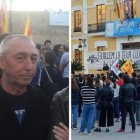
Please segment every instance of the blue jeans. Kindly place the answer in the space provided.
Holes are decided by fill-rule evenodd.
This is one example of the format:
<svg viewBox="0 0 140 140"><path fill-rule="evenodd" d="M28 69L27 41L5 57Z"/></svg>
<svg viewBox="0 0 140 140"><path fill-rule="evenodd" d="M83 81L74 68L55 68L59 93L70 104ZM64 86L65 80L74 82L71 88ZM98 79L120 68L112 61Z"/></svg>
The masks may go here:
<svg viewBox="0 0 140 140"><path fill-rule="evenodd" d="M76 126L75 127L77 126L77 122L78 112L78 105L72 105L72 126Z"/></svg>
<svg viewBox="0 0 140 140"><path fill-rule="evenodd" d="M93 125L93 121L95 117L96 112L95 111L95 104L83 104L83 108L82 115L81 123L80 132L84 132L87 125L87 132L90 133Z"/></svg>
<svg viewBox="0 0 140 140"><path fill-rule="evenodd" d="M138 100L134 102L135 111L136 115L136 121L139 125L140 123L140 101Z"/></svg>
<svg viewBox="0 0 140 140"><path fill-rule="evenodd" d="M113 117L118 118L119 118L119 111L120 113L119 108L119 97L115 97L114 100L114 110L115 116Z"/></svg>

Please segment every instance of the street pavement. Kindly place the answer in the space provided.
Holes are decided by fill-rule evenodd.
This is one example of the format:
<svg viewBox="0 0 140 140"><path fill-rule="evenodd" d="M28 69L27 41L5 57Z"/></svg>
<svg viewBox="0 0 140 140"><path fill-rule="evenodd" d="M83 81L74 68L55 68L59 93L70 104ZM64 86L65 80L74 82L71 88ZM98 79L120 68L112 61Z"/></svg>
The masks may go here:
<svg viewBox="0 0 140 140"><path fill-rule="evenodd" d="M126 127L126 131L122 133L118 133L117 131L120 127L121 126L121 122L114 122L114 126L110 127L110 132L106 132L106 130L105 132L106 128L102 128L102 132L94 132L93 129L91 134L93 135L88 136L90 135L86 135L86 130L84 135L79 134L80 125L81 121L81 118L78 118L78 126L77 130L72 130L71 133L72 136L71 137L72 140L140 140L140 125L136 125L136 132L134 133L130 132L132 131L132 129L131 125L129 125L128 119L127 117Z"/></svg>

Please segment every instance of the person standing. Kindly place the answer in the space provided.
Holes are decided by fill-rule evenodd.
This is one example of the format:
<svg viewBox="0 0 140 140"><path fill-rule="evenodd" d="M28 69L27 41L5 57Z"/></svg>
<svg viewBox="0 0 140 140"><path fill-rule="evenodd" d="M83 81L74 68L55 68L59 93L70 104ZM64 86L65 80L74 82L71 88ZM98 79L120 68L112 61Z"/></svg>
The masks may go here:
<svg viewBox="0 0 140 140"><path fill-rule="evenodd" d="M10 140L8 139L19 140L47 140L49 129L49 120L50 104L48 99L46 95L40 90L30 85L31 82L34 76L36 71L37 59L37 53L35 45L31 39L23 35L15 34L10 35L3 39L0 45L0 67L3 72L0 85L0 114L1 112L0 119L0 138L4 140Z"/></svg>
<svg viewBox="0 0 140 140"><path fill-rule="evenodd" d="M65 53L64 53L60 61L59 67L62 74L63 82L63 88L67 87L69 84L69 53L67 52Z"/></svg>
<svg viewBox="0 0 140 140"><path fill-rule="evenodd" d="M116 79L114 78L112 78L112 84L109 86L112 88L114 95L114 102L113 100L114 106L114 117L116 118L116 122L119 122L119 111L120 113L119 108L119 87L116 82Z"/></svg>
<svg viewBox="0 0 140 140"><path fill-rule="evenodd" d="M100 131L101 131L101 127L106 127L106 132L107 132L111 131L109 129L109 127L114 125L113 118L113 99L114 97L112 88L110 86L110 80L108 77L105 81L106 85L102 88L100 95L100 97L99 97L102 102L101 112L99 122Z"/></svg>
<svg viewBox="0 0 140 140"><path fill-rule="evenodd" d="M55 66L56 61L56 57L53 51L47 50L49 51L45 52L44 57L44 66L42 66L38 82L38 87L42 90L48 95L46 96L50 96L51 102L52 100L54 95L57 91L62 90L62 78L60 70Z"/></svg>
<svg viewBox="0 0 140 140"><path fill-rule="evenodd" d="M95 107L96 109L95 100L96 89L93 85L93 79L91 77L87 77L87 82L85 87L84 85L81 89L81 93L83 104L83 108L82 115L81 124L80 131L79 133L83 134L85 130L86 126L87 123L87 131L88 135L91 135L91 130L93 125L93 121L95 120L93 120L95 117L96 112L94 111L96 110Z"/></svg>
<svg viewBox="0 0 140 140"><path fill-rule="evenodd" d="M93 130L96 132L100 132L101 130L100 128L99 130L99 125L100 113L101 113L100 109L98 109L97 105L100 97L102 86L101 87L101 82L99 81L102 81L98 78L96 78L95 81L96 93L95 97L96 107L96 115L95 119L96 117L97 127Z"/></svg>
<svg viewBox="0 0 140 140"><path fill-rule="evenodd" d="M73 76L72 79L71 83L72 87L72 91L71 94L72 92L71 98L72 96L71 102L72 100L72 129L77 129L77 125L78 111L79 96L79 94L80 90L77 83L76 82L75 78Z"/></svg>
<svg viewBox="0 0 140 140"><path fill-rule="evenodd" d="M130 118L132 125L132 132L135 132L135 126L134 111L134 102L137 96L137 92L135 87L131 82L129 76L125 74L123 77L124 85L121 86L119 92L119 99L121 106L121 116L122 114L121 128L117 131L120 132L125 132L125 128L126 120L127 110L129 113Z"/></svg>
<svg viewBox="0 0 140 140"><path fill-rule="evenodd" d="M138 76L138 84L137 97L135 101L135 107L136 119L137 125L140 125L140 74L138 74L137 78Z"/></svg>
<svg viewBox="0 0 140 140"><path fill-rule="evenodd" d="M64 51L64 46L61 44L56 44L55 46L54 44L53 52L55 53L56 57L56 66L59 67L60 61L62 56L65 52Z"/></svg>
<svg viewBox="0 0 140 140"><path fill-rule="evenodd" d="M51 106L50 117L50 132L49 139L47 140L68 140L69 138L69 88L67 87L63 89L62 90L57 92L54 96Z"/></svg>

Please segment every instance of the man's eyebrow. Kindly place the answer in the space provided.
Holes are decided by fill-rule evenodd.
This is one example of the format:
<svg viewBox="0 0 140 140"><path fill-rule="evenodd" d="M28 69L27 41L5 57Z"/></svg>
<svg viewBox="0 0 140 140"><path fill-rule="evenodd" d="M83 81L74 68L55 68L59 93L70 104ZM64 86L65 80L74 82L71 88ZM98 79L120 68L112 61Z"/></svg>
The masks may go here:
<svg viewBox="0 0 140 140"><path fill-rule="evenodd" d="M14 55L17 57L20 56L24 56L24 57L28 56L28 54L23 52L20 52ZM30 54L30 57L37 57L39 56L35 53Z"/></svg>
<svg viewBox="0 0 140 140"><path fill-rule="evenodd" d="M15 55L29 55L27 53L23 52L19 52ZM37 53L33 53L30 55L34 56L37 56Z"/></svg>

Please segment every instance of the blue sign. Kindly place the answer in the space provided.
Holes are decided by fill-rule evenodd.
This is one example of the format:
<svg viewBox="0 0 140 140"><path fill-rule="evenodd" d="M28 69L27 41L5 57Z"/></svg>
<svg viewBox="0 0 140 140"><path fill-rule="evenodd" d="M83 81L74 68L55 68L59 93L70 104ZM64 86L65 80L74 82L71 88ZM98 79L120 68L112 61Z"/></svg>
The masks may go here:
<svg viewBox="0 0 140 140"><path fill-rule="evenodd" d="M140 18L137 18L133 19L129 19L122 21L124 22L118 21L110 22L106 23L106 27L105 34L106 37L118 37L132 35L140 35Z"/></svg>

